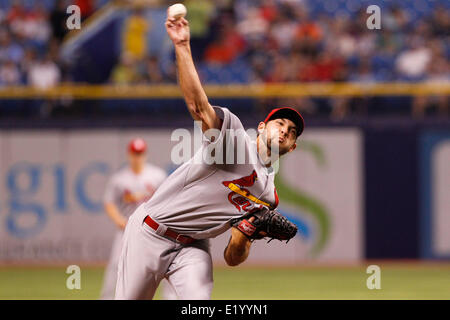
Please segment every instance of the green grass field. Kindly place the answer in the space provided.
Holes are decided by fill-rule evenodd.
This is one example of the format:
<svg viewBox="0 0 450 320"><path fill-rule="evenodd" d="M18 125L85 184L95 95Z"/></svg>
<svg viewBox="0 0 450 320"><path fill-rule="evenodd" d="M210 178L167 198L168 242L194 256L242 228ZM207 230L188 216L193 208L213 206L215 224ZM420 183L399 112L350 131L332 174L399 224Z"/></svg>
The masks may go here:
<svg viewBox="0 0 450 320"><path fill-rule="evenodd" d="M450 299L450 264L425 265L421 264L386 264L380 263L381 271L381 290L369 290L366 286L366 280L369 275L365 272L367 266L357 267L294 267L278 268L248 267L244 266L235 268L216 267L214 271L214 283L213 299L324 299ZM64 267L0 267L0 299L98 299L102 281L103 268L97 267L81 267L81 290L67 290L66 285L67 274ZM161 298L158 291L156 298Z"/></svg>

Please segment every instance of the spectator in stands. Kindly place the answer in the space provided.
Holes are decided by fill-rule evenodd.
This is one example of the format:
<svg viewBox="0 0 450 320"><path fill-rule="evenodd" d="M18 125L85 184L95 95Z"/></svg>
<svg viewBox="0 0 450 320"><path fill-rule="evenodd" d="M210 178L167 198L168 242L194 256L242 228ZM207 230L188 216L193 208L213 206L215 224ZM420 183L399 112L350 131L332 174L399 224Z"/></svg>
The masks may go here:
<svg viewBox="0 0 450 320"><path fill-rule="evenodd" d="M450 82L450 65L444 54L444 51L441 44L435 44L431 47L433 52L432 63L427 64L427 72L425 78L425 82L437 84L448 83ZM414 117L424 117L427 113L428 110L435 109L435 114L439 114L443 116L450 116L450 97L447 95L435 95L433 96L418 96L414 98L412 112Z"/></svg>
<svg viewBox="0 0 450 320"><path fill-rule="evenodd" d="M165 82L164 76L160 67L158 58L159 57L155 56L148 57L138 64L139 82L155 84L156 83L161 83Z"/></svg>
<svg viewBox="0 0 450 320"><path fill-rule="evenodd" d="M268 23L272 23L275 19L278 13L278 9L276 4L274 0L263 0L260 5L261 15Z"/></svg>
<svg viewBox="0 0 450 320"><path fill-rule="evenodd" d="M6 17L6 13L4 9L2 8L0 8L0 25L2 25L5 21Z"/></svg>
<svg viewBox="0 0 450 320"><path fill-rule="evenodd" d="M55 62L51 58L49 54L44 55L46 56L40 56L36 62L31 65L28 71L28 82L31 86L42 89L47 89L55 86L59 84L61 78L61 74L59 69Z"/></svg>
<svg viewBox="0 0 450 320"><path fill-rule="evenodd" d="M135 60L133 56L125 52L121 57L120 63L113 68L115 69L112 70L110 82L117 85L125 85L132 84L138 82L140 78L137 69L137 65Z"/></svg>
<svg viewBox="0 0 450 320"><path fill-rule="evenodd" d="M247 42L259 41L265 38L269 28L269 22L263 18L262 14L262 10L255 8L251 8L247 13L242 21L237 24L237 30L243 37Z"/></svg>
<svg viewBox="0 0 450 320"><path fill-rule="evenodd" d="M210 21L214 18L215 12L215 7L212 1L208 0L188 0L183 3L187 6L191 38L190 39L191 48L194 59L196 61L202 58L204 53L205 48L208 43L209 29Z"/></svg>
<svg viewBox="0 0 450 320"><path fill-rule="evenodd" d="M124 31L123 36L123 50L126 54L131 56L131 58L135 60L139 60L143 59L146 55L148 51L147 44L147 34L149 30L150 26L148 21L144 16L144 10L138 7L133 10L131 14L127 19L125 23Z"/></svg>
<svg viewBox="0 0 450 320"><path fill-rule="evenodd" d="M271 58L269 55L261 53L257 54L254 54L249 58L250 62L250 66L252 71L250 79L251 83L260 83L269 81L269 71L271 68Z"/></svg>
<svg viewBox="0 0 450 320"><path fill-rule="evenodd" d="M225 14L221 19L221 24L219 32L214 42L207 47L204 58L205 62L209 63L226 64L230 63L240 55L243 51L245 47L245 42L241 35L236 31L234 27L234 23L231 17Z"/></svg>
<svg viewBox="0 0 450 320"><path fill-rule="evenodd" d="M270 36L275 39L275 40L278 45L278 50L284 53L288 52L292 44L295 34L297 24L295 20L291 19L289 15L285 12L281 11L277 16L275 20L270 27Z"/></svg>
<svg viewBox="0 0 450 320"><path fill-rule="evenodd" d="M432 32L433 36L438 37L448 37L450 28L450 14L449 10L442 6L437 6L433 11L433 12L427 20L428 23L431 27Z"/></svg>
<svg viewBox="0 0 450 320"><path fill-rule="evenodd" d="M405 32L410 24L411 19L406 10L404 10L397 6L392 6L386 9L386 13L383 17L383 27L391 31L400 32Z"/></svg>
<svg viewBox="0 0 450 320"><path fill-rule="evenodd" d="M10 9L7 18L7 22L12 35L21 37L25 37L24 26L24 22L26 18L27 14L26 8L22 5L21 1L14 1L13 4Z"/></svg>
<svg viewBox="0 0 450 320"><path fill-rule="evenodd" d="M431 61L431 51L425 44L424 40L420 38L413 36L409 38L407 50L403 51L397 58L395 63L396 69L402 79L407 80L420 80L424 78L428 65Z"/></svg>
<svg viewBox="0 0 450 320"><path fill-rule="evenodd" d="M320 46L323 35L322 27L308 16L301 11L296 11L300 13L303 18L300 23L296 26L292 45L300 44L300 50L305 54L316 56Z"/></svg>
<svg viewBox="0 0 450 320"><path fill-rule="evenodd" d="M49 16L45 8L41 3L35 2L34 6L29 10L23 18L21 28L22 36L33 46L37 47L42 50L45 50L51 36L51 27L49 21Z"/></svg>
<svg viewBox="0 0 450 320"><path fill-rule="evenodd" d="M0 65L0 86L11 86L20 84L21 80L21 77L20 72L18 68L15 63L11 60L5 62Z"/></svg>
<svg viewBox="0 0 450 320"><path fill-rule="evenodd" d="M322 31L324 38L325 45L328 50L331 50L340 56L344 58L348 59L355 55L357 45L356 43L356 39L349 31L349 23L348 19L337 18L332 21L327 21L322 20L322 23L326 24L327 29L326 32Z"/></svg>
<svg viewBox="0 0 450 320"><path fill-rule="evenodd" d="M9 31L2 29L4 30L0 30L0 61L3 60L3 61L10 60L16 63L20 62L23 57L24 53L23 48L20 44L13 40L12 36Z"/></svg>
<svg viewBox="0 0 450 320"><path fill-rule="evenodd" d="M345 80L346 76L346 72L345 67L341 58L333 55L327 51L323 51L316 60L306 64L304 68L299 75L299 80L304 81L323 81L327 82L332 81L341 81Z"/></svg>
<svg viewBox="0 0 450 320"><path fill-rule="evenodd" d="M26 84L27 80L27 76L31 68L36 61L37 57L36 52L34 49L30 48L26 48L26 50L23 58L20 62L19 67L21 74L21 82Z"/></svg>
<svg viewBox="0 0 450 320"><path fill-rule="evenodd" d="M208 63L217 64L230 64L235 57L235 51L231 46L227 46L223 38L218 38L212 43L207 47L204 56L204 61Z"/></svg>
<svg viewBox="0 0 450 320"><path fill-rule="evenodd" d="M266 78L267 82L279 83L284 82L288 79L288 76L290 67L286 58L286 57L287 56L277 52L273 56L273 66L270 71L270 72Z"/></svg>
<svg viewBox="0 0 450 320"><path fill-rule="evenodd" d="M6 19L9 25L11 25L16 21L22 18L25 14L25 9L22 4L20 0L13 0L10 8L9 11L6 16Z"/></svg>
<svg viewBox="0 0 450 320"><path fill-rule="evenodd" d="M352 100L353 104L357 106L354 113L361 115L368 115L368 108L370 100L373 97L366 95L359 97L355 97L349 100L345 103L341 102L342 103L334 108L334 114L337 118L342 117L349 114L350 112L349 108ZM369 58L366 58L359 61L356 72L352 72L349 76L349 81L360 83L370 84L376 82L377 80L371 68L371 63Z"/></svg>

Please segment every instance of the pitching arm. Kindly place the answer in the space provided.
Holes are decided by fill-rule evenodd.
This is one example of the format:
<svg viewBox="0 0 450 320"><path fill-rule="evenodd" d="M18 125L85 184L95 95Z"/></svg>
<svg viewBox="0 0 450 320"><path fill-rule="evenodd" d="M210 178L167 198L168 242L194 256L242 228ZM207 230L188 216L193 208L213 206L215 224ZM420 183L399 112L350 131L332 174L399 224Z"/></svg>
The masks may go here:
<svg viewBox="0 0 450 320"><path fill-rule="evenodd" d="M190 45L190 34L188 21L183 18L176 19L172 18L167 18L165 25L170 38L174 44L176 56L179 84L189 111L195 121L202 121L202 128L203 132L211 128L221 129L221 120L216 114L209 102L201 83L193 61Z"/></svg>
<svg viewBox="0 0 450 320"><path fill-rule="evenodd" d="M248 256L250 251L251 241L241 232L237 228L233 227L231 229L231 236L228 244L224 252L224 258L226 262L229 266L236 266L240 264L246 260Z"/></svg>

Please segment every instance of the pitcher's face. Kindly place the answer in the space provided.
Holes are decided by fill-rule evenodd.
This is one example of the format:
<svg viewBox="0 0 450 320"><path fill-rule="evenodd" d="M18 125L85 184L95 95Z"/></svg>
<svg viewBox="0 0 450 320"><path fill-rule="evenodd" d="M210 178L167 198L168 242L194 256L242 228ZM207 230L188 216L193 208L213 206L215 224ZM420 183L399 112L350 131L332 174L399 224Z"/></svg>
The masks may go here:
<svg viewBox="0 0 450 320"><path fill-rule="evenodd" d="M297 132L297 128L292 120L284 118L279 118L268 121L267 123L261 122L258 127L258 131L265 137L266 144L269 150L271 150L276 146L278 146L278 151L280 156L285 154L294 150L296 146Z"/></svg>

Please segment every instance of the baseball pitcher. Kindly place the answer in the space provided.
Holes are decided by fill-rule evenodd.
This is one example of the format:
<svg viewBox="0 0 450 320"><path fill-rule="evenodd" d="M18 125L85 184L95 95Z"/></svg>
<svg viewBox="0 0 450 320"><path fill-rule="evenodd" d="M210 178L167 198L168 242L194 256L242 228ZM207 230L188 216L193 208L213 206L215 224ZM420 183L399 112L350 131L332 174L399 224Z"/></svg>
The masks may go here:
<svg viewBox="0 0 450 320"><path fill-rule="evenodd" d="M190 49L189 22L183 18L176 19L168 17L165 26L175 48L179 82L188 110L195 121L199 123L203 132L203 141L201 147L190 160L183 164L166 179L149 201L139 206L130 218L125 230L123 245L119 265L115 299L151 299L161 280L167 278L180 299L210 299L213 285L212 264L208 239L215 237L231 228L231 236L224 253L224 258L229 266L240 265L248 256L252 241L265 237L288 240L295 236L298 228L277 212L278 198L274 183L274 166L280 156L292 152L296 147L296 141L304 129L303 119L297 111L288 107L274 109L257 127L258 137L252 139L244 130L240 120L228 108L211 106L203 89L194 65Z"/></svg>

